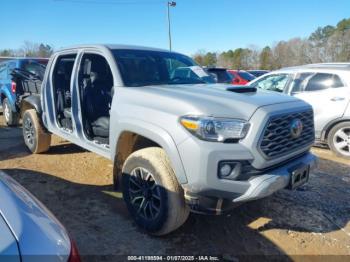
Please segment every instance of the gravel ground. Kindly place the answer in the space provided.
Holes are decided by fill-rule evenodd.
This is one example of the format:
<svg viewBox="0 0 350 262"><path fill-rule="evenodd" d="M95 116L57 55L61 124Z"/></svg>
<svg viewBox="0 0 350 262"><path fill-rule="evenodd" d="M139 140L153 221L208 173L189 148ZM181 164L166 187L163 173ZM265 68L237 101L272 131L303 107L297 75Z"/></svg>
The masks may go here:
<svg viewBox="0 0 350 262"><path fill-rule="evenodd" d="M250 258L254 260L254 255L258 255L262 258L271 258L302 261L319 259L326 261L330 259L340 261L350 261L350 164L347 160L336 158L327 150L316 148L312 150L320 157L318 169L311 175L310 182L296 191L283 190L268 198L242 205L226 216L204 216L191 214L187 222L179 230L165 237L151 237L139 231L129 216L120 194L114 193L112 189L112 162L55 137L50 151L39 155L31 155L25 147L22 138L21 129L4 127L2 117L0 115L0 168L13 177L29 190L51 210L66 227L77 244L83 260L114 261L123 259L118 255L188 255L192 254L223 255L227 258ZM94 255L100 257L91 257L87 255ZM331 255L333 257L317 255Z"/></svg>

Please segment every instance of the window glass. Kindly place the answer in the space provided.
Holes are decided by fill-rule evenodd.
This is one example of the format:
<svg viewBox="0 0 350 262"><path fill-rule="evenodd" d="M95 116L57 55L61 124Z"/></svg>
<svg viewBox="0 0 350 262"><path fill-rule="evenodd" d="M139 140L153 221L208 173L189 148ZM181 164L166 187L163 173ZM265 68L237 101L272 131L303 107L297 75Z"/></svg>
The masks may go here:
<svg viewBox="0 0 350 262"><path fill-rule="evenodd" d="M210 76L190 58L181 54L158 51L136 50L125 50L119 49L113 51L121 76L125 85L131 87L136 86L185 84L195 84L213 82L212 76Z"/></svg>
<svg viewBox="0 0 350 262"><path fill-rule="evenodd" d="M10 75L11 74L13 69L15 69L16 65L16 62L9 62L8 65L8 75Z"/></svg>
<svg viewBox="0 0 350 262"><path fill-rule="evenodd" d="M231 83L234 78L234 76L230 73L225 70L217 70L213 69L215 70L209 70L207 71L215 75L217 77L215 77L218 83Z"/></svg>
<svg viewBox="0 0 350 262"><path fill-rule="evenodd" d="M333 86L331 87L335 88L339 87L343 87L344 85L339 76L337 75L333 75Z"/></svg>
<svg viewBox="0 0 350 262"><path fill-rule="evenodd" d="M238 71L239 76L244 79L248 81L251 81L256 78L256 77L248 72L244 71Z"/></svg>
<svg viewBox="0 0 350 262"><path fill-rule="evenodd" d="M337 75L337 79L336 80L333 74L319 73L318 73L313 76L312 76L308 82L307 87L306 85L305 91L316 91L323 90L334 87L339 87L339 82L342 83Z"/></svg>
<svg viewBox="0 0 350 262"><path fill-rule="evenodd" d="M292 93L296 93L301 92L303 91L306 85L309 80L314 74L315 73L299 73L301 74L297 74L295 78L293 80L291 84L291 89L290 89Z"/></svg>
<svg viewBox="0 0 350 262"><path fill-rule="evenodd" d="M27 71L37 76L42 80L45 72L46 65L44 65L35 61L31 60L27 61L22 65L23 70Z"/></svg>
<svg viewBox="0 0 350 262"><path fill-rule="evenodd" d="M259 88L265 90L281 92L283 92L288 80L289 76L286 74L278 74L274 75L270 75L263 78L251 85L254 87Z"/></svg>

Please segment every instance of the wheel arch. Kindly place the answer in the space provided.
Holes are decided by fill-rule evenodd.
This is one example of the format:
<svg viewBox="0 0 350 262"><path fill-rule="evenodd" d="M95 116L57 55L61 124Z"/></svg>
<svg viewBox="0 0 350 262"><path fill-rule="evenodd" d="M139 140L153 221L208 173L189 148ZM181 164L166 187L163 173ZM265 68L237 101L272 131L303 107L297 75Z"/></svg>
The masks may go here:
<svg viewBox="0 0 350 262"><path fill-rule="evenodd" d="M114 164L113 175L115 188L119 191L121 187L120 179L122 166L129 155L138 150L149 147L160 147L165 151L169 159L178 181L181 184L187 183L187 180L182 162L174 140L171 137L165 130L161 128L148 123L142 123L142 125L138 125L135 123L118 123L124 128L119 131L117 136L111 138L111 156Z"/></svg>
<svg viewBox="0 0 350 262"><path fill-rule="evenodd" d="M35 109L39 116L41 116L42 112L40 97L39 95L30 95L22 100L20 105L20 109L21 117L22 117L25 111L31 109Z"/></svg>
<svg viewBox="0 0 350 262"><path fill-rule="evenodd" d="M2 92L0 92L0 103L2 104L4 100L6 97L6 95Z"/></svg>
<svg viewBox="0 0 350 262"><path fill-rule="evenodd" d="M7 88L2 88L4 89L0 90L0 100L1 104L3 103L4 99L8 99L8 101L10 105L10 107L13 112L15 112L17 111L16 104L15 97L13 97L13 96Z"/></svg>
<svg viewBox="0 0 350 262"><path fill-rule="evenodd" d="M340 123L346 122L350 122L350 117L342 117L344 118L339 118L332 121L328 123L325 127L322 132L321 139L322 141L327 142L328 136L332 128L336 125Z"/></svg>

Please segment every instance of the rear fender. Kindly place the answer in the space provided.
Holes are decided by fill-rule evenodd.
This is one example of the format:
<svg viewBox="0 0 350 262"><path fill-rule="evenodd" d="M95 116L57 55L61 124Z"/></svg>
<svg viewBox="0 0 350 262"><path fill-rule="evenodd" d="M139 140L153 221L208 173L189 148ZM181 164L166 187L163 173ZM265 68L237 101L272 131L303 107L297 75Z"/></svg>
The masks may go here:
<svg viewBox="0 0 350 262"><path fill-rule="evenodd" d="M41 115L42 113L42 109L41 104L40 95L30 95L22 100L20 104L20 108L21 116L23 116L23 113L27 110L31 109L35 109L38 114Z"/></svg>

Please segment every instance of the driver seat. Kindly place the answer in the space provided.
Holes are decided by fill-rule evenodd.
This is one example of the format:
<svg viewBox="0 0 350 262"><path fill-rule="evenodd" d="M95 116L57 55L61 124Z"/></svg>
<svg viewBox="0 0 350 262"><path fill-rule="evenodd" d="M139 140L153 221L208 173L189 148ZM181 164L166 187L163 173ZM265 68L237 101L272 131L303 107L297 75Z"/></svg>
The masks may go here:
<svg viewBox="0 0 350 262"><path fill-rule="evenodd" d="M109 106L111 103L111 94L107 89L108 81L105 81L105 77L100 77L97 72L91 72L88 81L86 88L86 100L87 116L90 120L92 132L94 136L99 137L105 138L109 137L109 124L110 120L109 111Z"/></svg>

